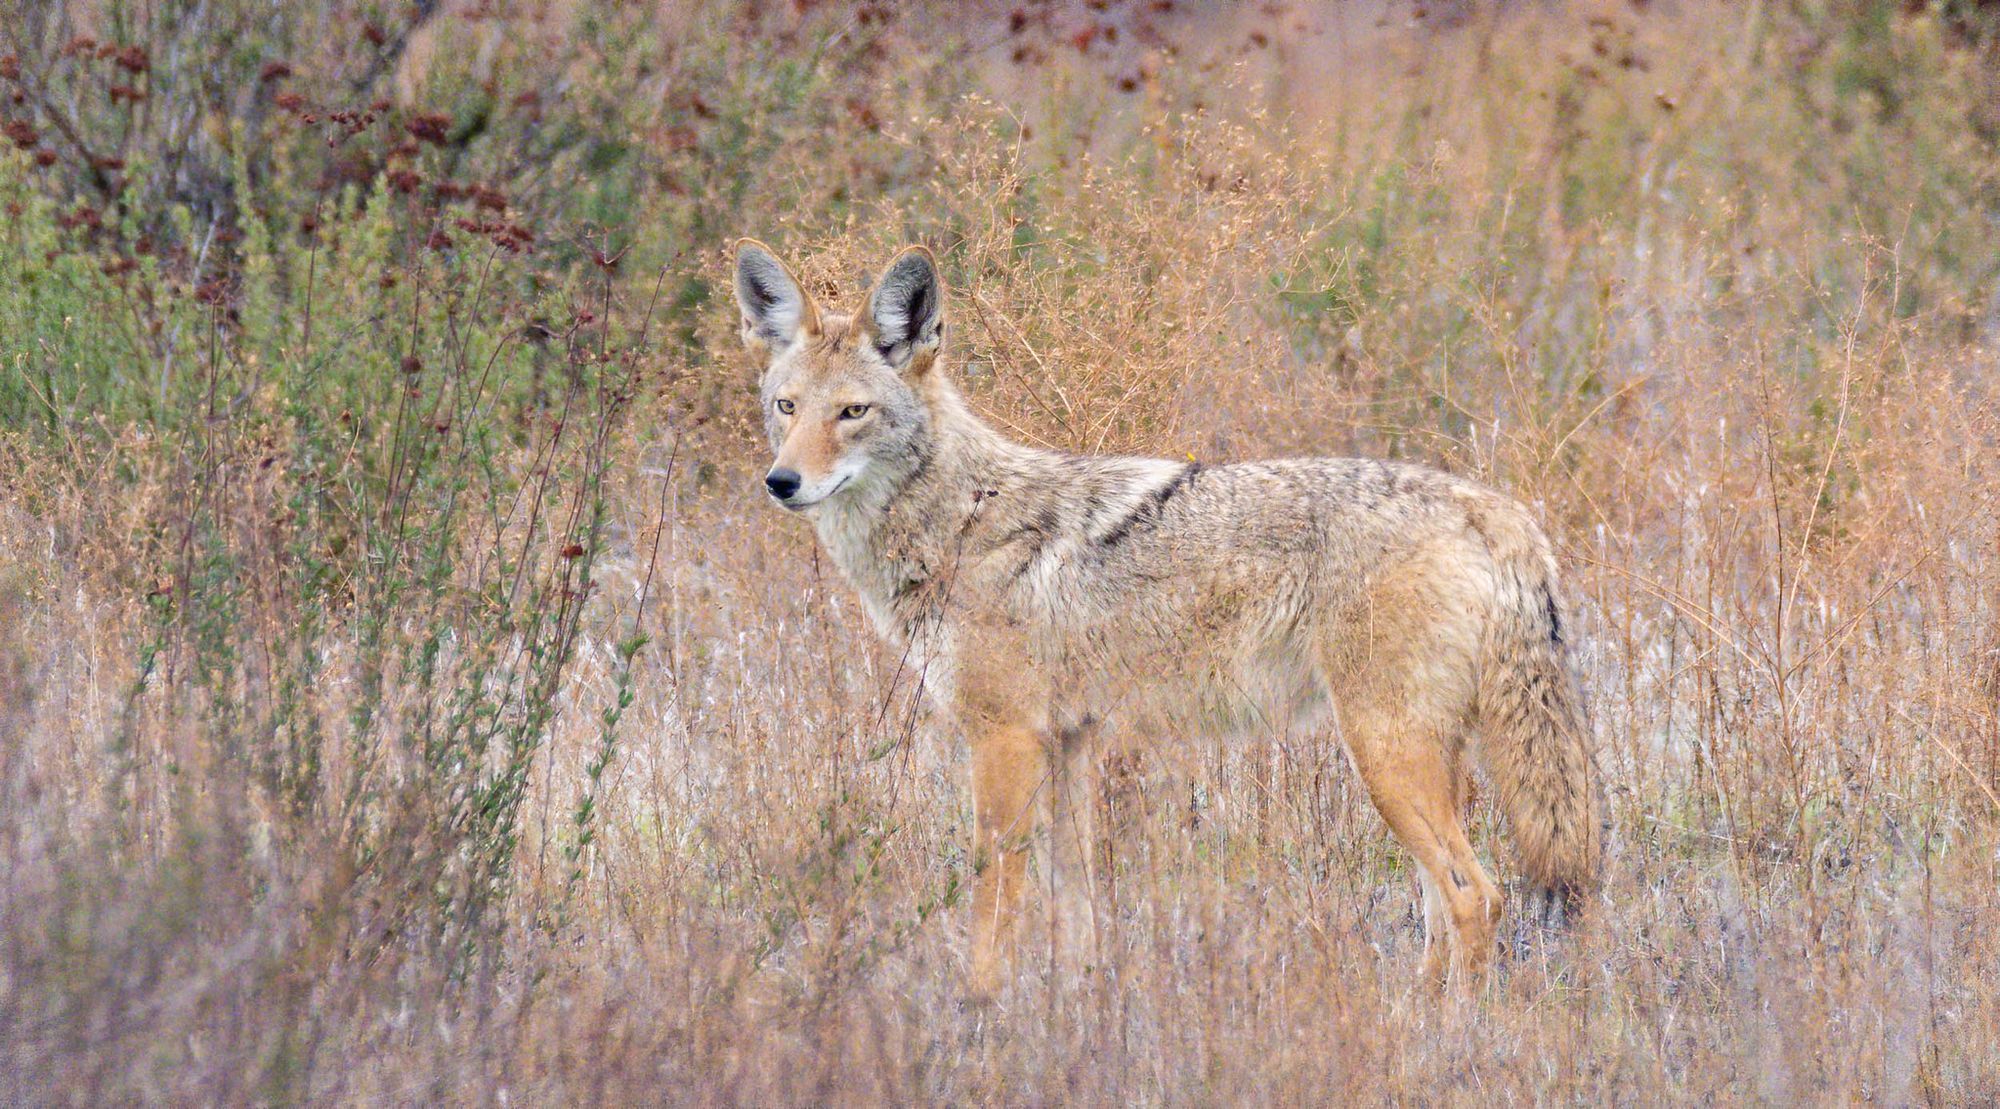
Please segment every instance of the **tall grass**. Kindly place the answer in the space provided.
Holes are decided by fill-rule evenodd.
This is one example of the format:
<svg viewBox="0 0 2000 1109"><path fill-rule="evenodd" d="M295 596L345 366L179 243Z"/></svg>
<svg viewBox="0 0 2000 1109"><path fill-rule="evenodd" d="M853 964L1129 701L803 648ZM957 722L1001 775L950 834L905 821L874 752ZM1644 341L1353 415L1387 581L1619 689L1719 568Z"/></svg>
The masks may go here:
<svg viewBox="0 0 2000 1109"><path fill-rule="evenodd" d="M1191 11L1182 6L271 5L0 4L0 473L0 1095L11 1101L1842 1101L1989 1102L2000 1055L2000 651L1995 501L1996 176L1992 29L1979 5L1391 6ZM820 296L848 304L898 243L931 244L951 285L949 362L982 412L1031 442L1219 460L1310 452L1410 457L1488 480L1534 504L1562 549L1614 819L1605 895L1558 946L1512 945L1493 984L1470 999L1419 990L1415 881L1323 732L1153 747L1114 768L1105 797L1115 886L1105 965L1063 981L1034 950L999 1006L960 1006L969 815L960 756L805 531L763 504L752 376L735 340L724 247L738 233L781 244ZM1508 875L1508 847L1481 798L1476 839Z"/></svg>

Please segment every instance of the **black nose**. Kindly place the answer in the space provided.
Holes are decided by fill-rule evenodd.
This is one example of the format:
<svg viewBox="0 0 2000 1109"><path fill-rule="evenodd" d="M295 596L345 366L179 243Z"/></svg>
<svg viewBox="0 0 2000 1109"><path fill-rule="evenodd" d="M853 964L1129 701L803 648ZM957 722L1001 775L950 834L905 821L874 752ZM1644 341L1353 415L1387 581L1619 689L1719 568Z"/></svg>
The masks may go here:
<svg viewBox="0 0 2000 1109"><path fill-rule="evenodd" d="M797 492L802 483L801 476L795 471L785 468L776 468L767 474L766 485L771 495L781 500L788 499Z"/></svg>

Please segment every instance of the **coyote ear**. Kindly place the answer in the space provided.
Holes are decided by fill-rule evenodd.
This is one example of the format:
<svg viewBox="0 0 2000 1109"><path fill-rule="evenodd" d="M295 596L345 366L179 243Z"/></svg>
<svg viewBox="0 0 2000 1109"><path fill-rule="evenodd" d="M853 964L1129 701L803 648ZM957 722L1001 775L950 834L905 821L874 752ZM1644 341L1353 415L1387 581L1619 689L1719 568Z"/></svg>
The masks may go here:
<svg viewBox="0 0 2000 1109"><path fill-rule="evenodd" d="M862 324L878 351L892 368L915 376L924 373L932 364L941 344L943 331L942 290L934 258L926 248L913 245L899 254L876 284L862 315Z"/></svg>
<svg viewBox="0 0 2000 1109"><path fill-rule="evenodd" d="M745 345L753 350L762 347L775 351L788 347L799 335L814 336L821 330L818 308L790 270L768 247L753 239L743 239L738 242L735 275L735 290L741 313L741 333Z"/></svg>

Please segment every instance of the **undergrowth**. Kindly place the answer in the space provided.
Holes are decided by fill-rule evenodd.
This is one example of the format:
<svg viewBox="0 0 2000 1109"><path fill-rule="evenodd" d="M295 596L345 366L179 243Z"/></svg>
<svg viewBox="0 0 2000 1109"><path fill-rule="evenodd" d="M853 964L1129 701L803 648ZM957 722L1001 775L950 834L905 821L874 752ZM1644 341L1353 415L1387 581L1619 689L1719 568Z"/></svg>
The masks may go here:
<svg viewBox="0 0 2000 1109"><path fill-rule="evenodd" d="M1401 5L1201 11L1177 4L963 5L0 3L0 793L0 1095L11 1101L1666 1101L1991 1101L2000 1022L1995 460L1994 31L1983 4ZM1324 452L1412 458L1488 480L1531 503L1561 547L1614 819L1605 897L1560 946L1512 950L1478 997L1445 1000L1411 989L1421 936L1411 876L1322 732L1150 748L1108 774L1116 902L1105 966L1060 982L1034 956L996 1009L960 1005L968 828L959 757L808 534L761 503L753 374L737 345L726 257L739 233L778 244L821 298L846 306L901 242L930 244L950 286L948 364L982 413L1038 444L1214 460ZM1482 799L1479 846L1512 872Z"/></svg>

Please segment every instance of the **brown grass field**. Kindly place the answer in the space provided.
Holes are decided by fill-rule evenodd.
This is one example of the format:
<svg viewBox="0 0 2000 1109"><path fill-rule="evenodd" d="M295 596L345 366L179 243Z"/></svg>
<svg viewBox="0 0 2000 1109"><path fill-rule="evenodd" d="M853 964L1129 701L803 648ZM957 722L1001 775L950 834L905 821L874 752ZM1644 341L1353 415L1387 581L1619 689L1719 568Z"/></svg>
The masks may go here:
<svg viewBox="0 0 2000 1109"><path fill-rule="evenodd" d="M1988 3L1871 0L960 4L0 0L0 1101L10 1103L1993 1104L2000 1096L2000 20ZM768 503L752 366L736 341L727 251L738 234L777 244L828 302L850 306L898 244L929 244L950 286L947 361L979 411L1020 439L1069 449L1231 460L1316 452L1415 459L1492 483L1532 505L1564 562L1612 820L1604 885L1579 927L1554 944L1507 944L1490 984L1463 997L1423 989L1418 886L1329 733L1190 740L1125 762L1107 794L1116 901L1101 967L1057 978L1038 938L996 1005L963 1005L969 868L965 753L914 693L803 523ZM1488 798L1474 799L1475 843L1502 879L1516 876Z"/></svg>

